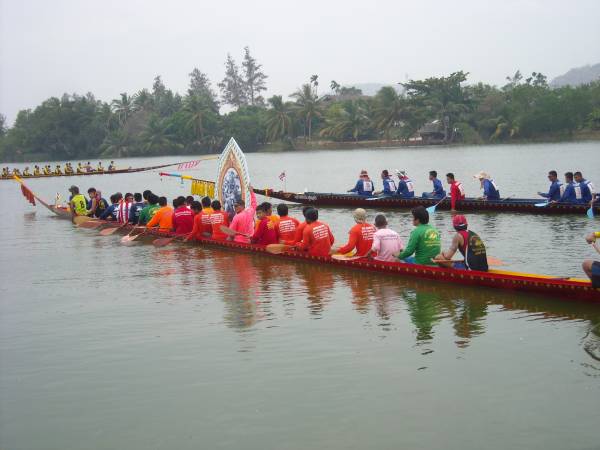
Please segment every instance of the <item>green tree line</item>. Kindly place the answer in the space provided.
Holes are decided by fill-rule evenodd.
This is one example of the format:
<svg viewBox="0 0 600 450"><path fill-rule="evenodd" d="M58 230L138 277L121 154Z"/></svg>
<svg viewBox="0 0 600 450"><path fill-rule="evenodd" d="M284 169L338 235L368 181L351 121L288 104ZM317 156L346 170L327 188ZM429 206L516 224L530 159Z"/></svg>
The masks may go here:
<svg viewBox="0 0 600 450"><path fill-rule="evenodd" d="M374 96L367 96L354 87L344 87L332 79L325 94L319 95L319 76L314 74L297 90L285 98L281 94L264 99L267 77L262 67L245 47L241 68L231 55L227 55L224 78L217 84L220 95L215 92L208 77L195 67L190 74L189 87L184 96L165 87L160 75L155 78L151 89L142 89L132 95L125 93L108 103L98 100L92 93L49 98L33 110L20 110L12 127L7 127L4 117L0 115L0 159L6 161L32 160L36 159L67 160L101 157L153 156L171 154L196 154L218 152L230 136L234 136L245 150L253 151L270 144L282 148L298 148L319 141L362 141L366 140L405 141L418 136L440 143L464 142L468 143L509 142L516 139L567 138L579 130L600 130L600 81L576 87L549 88L545 75L534 73L525 79L519 72L508 78L502 88L486 84L466 84L468 73L459 71L444 77L434 77L382 87ZM230 112L221 112L225 104Z"/></svg>

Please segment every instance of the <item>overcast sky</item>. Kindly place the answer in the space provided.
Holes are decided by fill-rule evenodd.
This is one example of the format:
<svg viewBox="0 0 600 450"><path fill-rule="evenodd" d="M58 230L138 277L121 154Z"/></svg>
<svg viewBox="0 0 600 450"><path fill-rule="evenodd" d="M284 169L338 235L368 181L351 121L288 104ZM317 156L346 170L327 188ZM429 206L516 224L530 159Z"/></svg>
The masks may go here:
<svg viewBox="0 0 600 450"><path fill-rule="evenodd" d="M524 73L541 70L550 79L574 67L600 62L600 0L494 0L425 0L359 1L349 0L293 1L229 0L225 1L139 0L0 0L0 111L11 123L19 109L32 108L50 96L91 91L102 100L112 100L121 92L133 93L144 87L151 88L153 76L160 74L168 88L185 93L189 73L195 66L209 75L214 87L223 76L223 64L228 51L240 62L244 46L248 45L269 77L267 94L290 94L313 74L318 74L323 90L333 78L343 85L367 82L398 83L407 77L415 79L463 70L470 72L469 82L482 81L501 86L505 77L519 69Z"/></svg>

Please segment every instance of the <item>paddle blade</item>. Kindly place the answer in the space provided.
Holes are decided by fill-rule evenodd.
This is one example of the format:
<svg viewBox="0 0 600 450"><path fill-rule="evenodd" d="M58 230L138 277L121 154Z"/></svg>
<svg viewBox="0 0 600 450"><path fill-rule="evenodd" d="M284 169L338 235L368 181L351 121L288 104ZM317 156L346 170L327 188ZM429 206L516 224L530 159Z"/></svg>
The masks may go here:
<svg viewBox="0 0 600 450"><path fill-rule="evenodd" d="M590 207L587 211L586 213L588 218L592 219L594 218L594 214L593 207Z"/></svg>
<svg viewBox="0 0 600 450"><path fill-rule="evenodd" d="M73 219L73 223L75 223L77 225L81 225L81 224L86 222L95 220L94 218L87 216L75 216Z"/></svg>
<svg viewBox="0 0 600 450"><path fill-rule="evenodd" d="M427 208L426 209L429 215L431 215L435 213L436 209L436 205L432 205L434 206L431 206Z"/></svg>
<svg viewBox="0 0 600 450"><path fill-rule="evenodd" d="M544 202L542 203L537 203L533 206L538 207L546 207L548 204L548 202Z"/></svg>
<svg viewBox="0 0 600 450"><path fill-rule="evenodd" d="M266 251L273 254L280 254L286 251L292 250L292 246L284 244L270 244L266 246Z"/></svg>
<svg viewBox="0 0 600 450"><path fill-rule="evenodd" d="M502 266L506 265L506 263L497 258L489 256L488 255L487 260L488 265L495 266Z"/></svg>
<svg viewBox="0 0 600 450"><path fill-rule="evenodd" d="M91 221L83 222L77 225L80 228L94 229L99 227L105 224L105 222L101 221L93 220L89 220Z"/></svg>
<svg viewBox="0 0 600 450"><path fill-rule="evenodd" d="M112 235L115 231L119 229L119 227L114 227L110 228L107 228L100 231L99 233L101 236L105 236Z"/></svg>
<svg viewBox="0 0 600 450"><path fill-rule="evenodd" d="M175 238L158 238L160 239L156 239L151 243L156 247L163 247L170 244Z"/></svg>
<svg viewBox="0 0 600 450"><path fill-rule="evenodd" d="M331 255L332 259L340 261L349 261L356 260L362 258L359 256L349 256L341 254L335 254Z"/></svg>

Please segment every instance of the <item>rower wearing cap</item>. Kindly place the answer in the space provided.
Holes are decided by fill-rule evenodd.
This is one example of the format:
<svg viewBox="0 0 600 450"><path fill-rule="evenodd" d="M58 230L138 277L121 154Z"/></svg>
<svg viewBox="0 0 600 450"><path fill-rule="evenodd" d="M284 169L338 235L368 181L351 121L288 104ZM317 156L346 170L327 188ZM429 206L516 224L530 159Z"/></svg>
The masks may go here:
<svg viewBox="0 0 600 450"><path fill-rule="evenodd" d="M86 200L83 194L80 194L79 188L73 185L69 189L71 196L69 203L71 211L73 216L88 216L87 204Z"/></svg>
<svg viewBox="0 0 600 450"><path fill-rule="evenodd" d="M600 288L600 261L585 260L582 264L582 267L587 276L589 277L592 283L592 287L596 288ZM600 254L600 247L597 242L597 239L600 238L600 232L595 232L586 236L586 241L590 244L592 244L595 250Z"/></svg>
<svg viewBox="0 0 600 450"><path fill-rule="evenodd" d="M383 191L374 192L373 194L376 195L391 196L396 194L397 187L395 182L389 173L387 169L382 171L381 177L383 184Z"/></svg>
<svg viewBox="0 0 600 450"><path fill-rule="evenodd" d="M364 168L360 173L359 178L354 188L347 191L348 192L352 192L362 196L373 196L374 187L373 183L369 177L368 173Z"/></svg>
<svg viewBox="0 0 600 450"><path fill-rule="evenodd" d="M487 257L484 243L481 239L475 232L468 230L468 223L465 215L455 215L452 220L453 226L456 231L449 249L442 252L434 258L434 262L443 267L467 270L466 269L482 271L488 271ZM463 255L465 261L451 261L457 250Z"/></svg>
<svg viewBox="0 0 600 450"><path fill-rule="evenodd" d="M411 179L407 175L406 170L397 170L397 175L399 178L398 188L397 189L396 194L404 198L414 198L414 185Z"/></svg>
<svg viewBox="0 0 600 450"><path fill-rule="evenodd" d="M367 217L365 209L359 208L353 212L353 216L356 223L349 231L349 240L345 245L336 249L335 253L346 254L355 250L355 256L365 256L370 251L373 244L373 237L376 231L375 227L373 225L366 222Z"/></svg>
<svg viewBox="0 0 600 450"><path fill-rule="evenodd" d="M500 200L500 194L496 184L492 178L485 172L481 171L473 177L479 180L481 185L481 189L483 189L483 200Z"/></svg>

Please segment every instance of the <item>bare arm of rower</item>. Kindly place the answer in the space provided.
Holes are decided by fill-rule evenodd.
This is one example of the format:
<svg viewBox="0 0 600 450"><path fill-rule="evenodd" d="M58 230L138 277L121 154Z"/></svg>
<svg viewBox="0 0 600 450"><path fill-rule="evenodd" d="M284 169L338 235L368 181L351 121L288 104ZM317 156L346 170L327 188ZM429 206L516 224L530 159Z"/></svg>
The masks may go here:
<svg viewBox="0 0 600 450"><path fill-rule="evenodd" d="M458 250L459 246L463 244L463 239L461 235L457 233L456 233L452 240L450 248L447 250L442 252L441 254L446 260L450 260L455 254Z"/></svg>

